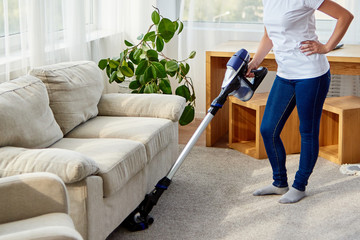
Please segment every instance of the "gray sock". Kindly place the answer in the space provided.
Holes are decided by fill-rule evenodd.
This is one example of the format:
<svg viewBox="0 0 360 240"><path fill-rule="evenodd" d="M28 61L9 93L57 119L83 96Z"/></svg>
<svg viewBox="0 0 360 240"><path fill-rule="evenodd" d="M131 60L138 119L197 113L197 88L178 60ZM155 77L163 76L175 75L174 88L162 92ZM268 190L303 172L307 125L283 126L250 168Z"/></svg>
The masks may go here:
<svg viewBox="0 0 360 240"><path fill-rule="evenodd" d="M282 196L279 201L279 203L287 204L288 203L295 203L299 201L306 196L305 191L300 191L292 187L291 187L289 191Z"/></svg>
<svg viewBox="0 0 360 240"><path fill-rule="evenodd" d="M254 197L255 196L272 195L281 195L287 192L289 188L287 187L281 187L283 188L277 187L275 186L271 184L271 185L265 187L257 190L253 192Z"/></svg>

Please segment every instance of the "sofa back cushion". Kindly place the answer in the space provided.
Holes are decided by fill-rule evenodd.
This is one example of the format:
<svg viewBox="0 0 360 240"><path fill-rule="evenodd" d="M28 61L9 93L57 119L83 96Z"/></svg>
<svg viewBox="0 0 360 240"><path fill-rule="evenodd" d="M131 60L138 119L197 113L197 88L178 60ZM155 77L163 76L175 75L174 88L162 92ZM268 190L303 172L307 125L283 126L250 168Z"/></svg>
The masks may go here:
<svg viewBox="0 0 360 240"><path fill-rule="evenodd" d="M33 148L47 147L63 137L62 133L59 126L56 122L53 114L49 106L49 100L45 86L39 78L27 75L11 81L0 84L0 147L5 146L13 146Z"/></svg>
<svg viewBox="0 0 360 240"><path fill-rule="evenodd" d="M48 91L50 102L50 106L53 111L55 118L64 134L66 134L78 125L97 115L98 113L97 105L101 97L104 86L104 81L101 71L95 63L90 61L80 61L76 62L67 62L35 68L30 71L30 74L39 78L45 83Z"/></svg>

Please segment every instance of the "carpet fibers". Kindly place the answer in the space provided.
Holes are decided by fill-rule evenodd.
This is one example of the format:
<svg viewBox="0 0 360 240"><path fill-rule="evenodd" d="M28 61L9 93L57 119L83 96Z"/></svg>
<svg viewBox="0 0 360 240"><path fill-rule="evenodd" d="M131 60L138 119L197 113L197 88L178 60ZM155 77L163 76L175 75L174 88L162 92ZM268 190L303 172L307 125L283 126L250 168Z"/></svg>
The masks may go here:
<svg viewBox="0 0 360 240"><path fill-rule="evenodd" d="M348 240L360 239L360 177L344 175L339 170L339 166L325 159L319 158L307 188L307 197L295 204L282 204L278 203L279 196L252 196L252 191L272 183L271 167L268 160L257 160L232 149L220 148L194 147L175 176L168 190L164 192L157 205L153 208L151 215L155 218L155 222L147 230L139 232L130 232L119 226L108 238L108 240L137 240L148 239L171 240L252 240L256 239L267 240L310 239L325 240ZM299 155L289 155L287 159L288 177L291 185L298 166Z"/></svg>

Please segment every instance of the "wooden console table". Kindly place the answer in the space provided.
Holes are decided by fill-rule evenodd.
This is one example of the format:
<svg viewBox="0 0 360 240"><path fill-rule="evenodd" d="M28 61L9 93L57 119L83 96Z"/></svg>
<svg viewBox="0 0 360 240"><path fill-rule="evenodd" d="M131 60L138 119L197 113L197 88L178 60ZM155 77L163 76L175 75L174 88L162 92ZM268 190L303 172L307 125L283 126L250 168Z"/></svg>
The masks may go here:
<svg viewBox="0 0 360 240"><path fill-rule="evenodd" d="M243 48L247 50L252 58L255 53L259 42L229 41L209 51L206 51L206 107L209 108L211 103L219 94L226 69L226 63L235 52ZM332 74L345 75L360 75L360 45L344 45L343 48L333 51L327 54L327 57L330 63ZM206 146L212 146L220 139L225 137L229 130L229 105L227 101L222 109L218 112L206 129ZM275 61L275 57L273 53L269 53L261 64L261 66L267 67L269 71L276 71L277 65Z"/></svg>

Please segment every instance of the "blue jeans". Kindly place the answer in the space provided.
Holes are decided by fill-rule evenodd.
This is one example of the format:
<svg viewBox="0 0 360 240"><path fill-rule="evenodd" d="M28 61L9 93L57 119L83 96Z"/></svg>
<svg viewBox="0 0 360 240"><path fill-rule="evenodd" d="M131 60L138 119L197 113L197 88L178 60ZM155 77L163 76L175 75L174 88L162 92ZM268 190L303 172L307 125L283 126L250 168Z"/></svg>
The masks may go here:
<svg viewBox="0 0 360 240"><path fill-rule="evenodd" d="M276 76L268 98L260 130L262 135L267 154L273 171L273 185L277 187L288 187L287 176L287 172L285 164L286 160L286 153L280 135L286 121L296 105L300 122L301 148L299 167L292 186L298 190L304 191L314 167L318 157L319 147L319 132L321 115L323 106L330 84L330 70L327 73L319 77L308 79L303 79L289 80Z"/></svg>

